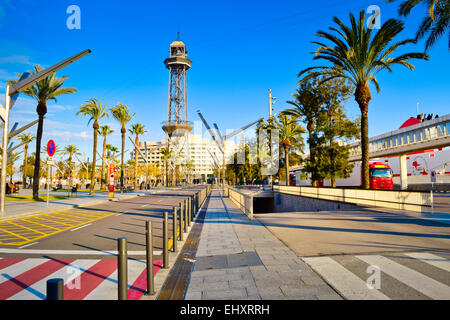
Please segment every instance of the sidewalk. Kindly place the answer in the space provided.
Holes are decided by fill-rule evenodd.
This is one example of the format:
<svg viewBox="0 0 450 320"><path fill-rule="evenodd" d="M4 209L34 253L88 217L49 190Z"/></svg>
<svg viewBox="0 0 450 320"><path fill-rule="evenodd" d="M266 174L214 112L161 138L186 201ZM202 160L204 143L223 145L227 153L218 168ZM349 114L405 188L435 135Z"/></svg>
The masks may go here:
<svg viewBox="0 0 450 320"><path fill-rule="evenodd" d="M222 191L213 190L210 197L194 265L185 297L186 300L208 300L241 299L258 300L263 299L288 300L301 299L315 300L320 299L343 299L331 288L304 262L260 223L256 220L251 221L227 198L222 198Z"/></svg>
<svg viewBox="0 0 450 320"><path fill-rule="evenodd" d="M5 201L5 214L0 220L10 219L16 217L27 215L34 215L32 214L51 212L57 210L66 210L77 207L89 206L101 203L107 201L118 201L135 197L145 195L166 191L167 189L160 188L162 189L154 189L147 191L134 192L124 193L116 192L114 196L114 200L109 199L109 196L107 192L96 192L94 196L90 196L88 192L78 192L78 194L72 198L60 200L49 201L49 204L47 208L47 202L35 201L15 201L11 200ZM59 196L67 196L67 192L56 192L50 191L50 196L54 195ZM22 190L17 196L31 194L32 190ZM40 190L40 195L45 199L47 195L46 190Z"/></svg>

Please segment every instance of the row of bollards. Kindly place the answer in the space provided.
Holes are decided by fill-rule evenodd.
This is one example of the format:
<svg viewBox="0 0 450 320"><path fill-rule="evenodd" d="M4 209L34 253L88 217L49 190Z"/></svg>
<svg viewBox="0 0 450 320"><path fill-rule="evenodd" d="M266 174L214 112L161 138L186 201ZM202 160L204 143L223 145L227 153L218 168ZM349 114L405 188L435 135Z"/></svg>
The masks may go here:
<svg viewBox="0 0 450 320"><path fill-rule="evenodd" d="M188 228L197 215L201 205L205 200L212 187L208 187L182 201L179 205L173 207L172 217L173 221L172 248L172 252L178 252L177 241L183 241L183 233L187 232ZM118 253L117 257L118 273L118 300L128 300L128 263L127 238L118 238ZM154 287L153 256L152 222L147 220L145 225L146 233L146 249L147 281L147 288L146 295L154 295L155 291ZM64 300L64 279L58 278L47 280L47 300ZM169 268L169 252L168 217L169 213L164 211L163 218L163 263L162 268L166 269Z"/></svg>

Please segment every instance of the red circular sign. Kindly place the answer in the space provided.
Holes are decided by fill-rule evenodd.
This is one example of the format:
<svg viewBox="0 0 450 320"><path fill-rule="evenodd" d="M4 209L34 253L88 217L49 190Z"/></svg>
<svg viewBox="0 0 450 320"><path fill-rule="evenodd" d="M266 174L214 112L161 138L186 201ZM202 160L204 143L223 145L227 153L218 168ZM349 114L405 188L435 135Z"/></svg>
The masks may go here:
<svg viewBox="0 0 450 320"><path fill-rule="evenodd" d="M55 153L56 149L56 145L54 141L53 140L49 140L47 144L47 152L50 157L52 157Z"/></svg>

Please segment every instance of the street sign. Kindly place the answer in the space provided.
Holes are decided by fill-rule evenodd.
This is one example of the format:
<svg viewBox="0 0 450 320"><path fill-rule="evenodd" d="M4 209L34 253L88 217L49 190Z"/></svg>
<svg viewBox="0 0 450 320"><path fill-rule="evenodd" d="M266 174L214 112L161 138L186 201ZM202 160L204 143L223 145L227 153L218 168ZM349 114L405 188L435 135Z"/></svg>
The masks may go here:
<svg viewBox="0 0 450 320"><path fill-rule="evenodd" d="M47 144L47 152L49 156L49 157L53 157L54 153L55 155L56 147L55 142L53 140L49 140Z"/></svg>
<svg viewBox="0 0 450 320"><path fill-rule="evenodd" d="M49 157L47 161L47 164L50 165L54 165L55 163L53 157Z"/></svg>

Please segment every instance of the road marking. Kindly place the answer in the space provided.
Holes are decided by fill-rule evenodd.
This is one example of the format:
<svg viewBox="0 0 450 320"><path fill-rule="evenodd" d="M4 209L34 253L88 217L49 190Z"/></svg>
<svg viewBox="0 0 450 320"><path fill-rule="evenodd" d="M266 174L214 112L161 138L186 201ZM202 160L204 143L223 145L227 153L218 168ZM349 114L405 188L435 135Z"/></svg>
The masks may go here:
<svg viewBox="0 0 450 320"><path fill-rule="evenodd" d="M369 255L364 255L362 256L355 256L359 259L371 265L375 265L379 267L381 271L391 276L404 283L410 287L434 299L442 300L446 300L450 299L450 287L420 273L395 262L385 257L376 255L371 256Z"/></svg>
<svg viewBox="0 0 450 320"><path fill-rule="evenodd" d="M38 243L39 242L32 242L34 243L30 243L23 246L19 247L19 249L25 248Z"/></svg>
<svg viewBox="0 0 450 320"><path fill-rule="evenodd" d="M69 230L71 231L75 231L88 226L91 225L92 225L92 223L88 223L88 224Z"/></svg>
<svg viewBox="0 0 450 320"><path fill-rule="evenodd" d="M328 257L314 257L312 258L303 258L304 261L323 277L326 281L346 298L352 300L388 300L391 299L376 289L368 289L367 283L351 272L334 260Z"/></svg>
<svg viewBox="0 0 450 320"><path fill-rule="evenodd" d="M147 207L149 205L147 204L143 205L140 207Z"/></svg>
<svg viewBox="0 0 450 320"><path fill-rule="evenodd" d="M128 211L123 211L125 212L122 212L116 215L119 216L120 216L120 215L128 213Z"/></svg>
<svg viewBox="0 0 450 320"><path fill-rule="evenodd" d="M416 252L418 253L405 253L405 256L406 255L424 262L444 270L448 272L450 272L450 260L446 259L430 253L420 252Z"/></svg>
<svg viewBox="0 0 450 320"><path fill-rule="evenodd" d="M34 254L59 255L57 254L66 255L117 255L117 251L90 250L52 250L30 249L20 249L0 248L0 253L13 253ZM142 251L128 251L128 255L146 255L146 251L144 250ZM155 255L161 255L163 250L154 250L153 253Z"/></svg>
<svg viewBox="0 0 450 320"><path fill-rule="evenodd" d="M48 279L57 278L61 278L64 280L64 284L67 286L68 283L71 283L72 290L82 289L80 288L76 288L75 286L78 280L76 276L80 276L82 272L86 271L99 260L95 260L79 259L70 264L64 266L60 269L37 282L32 285L25 290L23 290L7 299L10 300L33 300L42 299L40 294L33 294L37 292L45 294L46 290L46 283Z"/></svg>

